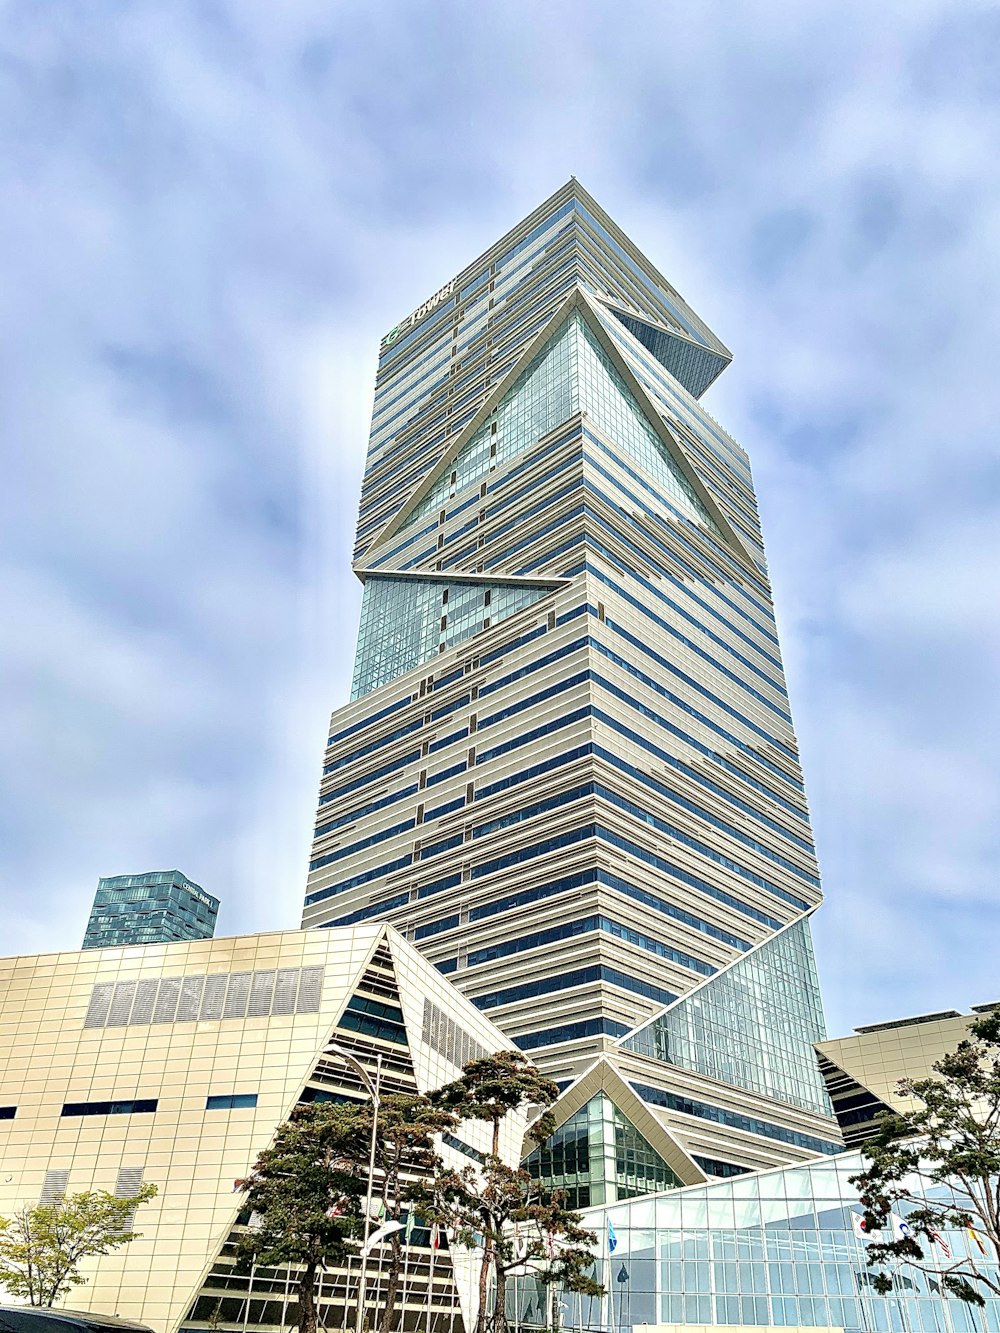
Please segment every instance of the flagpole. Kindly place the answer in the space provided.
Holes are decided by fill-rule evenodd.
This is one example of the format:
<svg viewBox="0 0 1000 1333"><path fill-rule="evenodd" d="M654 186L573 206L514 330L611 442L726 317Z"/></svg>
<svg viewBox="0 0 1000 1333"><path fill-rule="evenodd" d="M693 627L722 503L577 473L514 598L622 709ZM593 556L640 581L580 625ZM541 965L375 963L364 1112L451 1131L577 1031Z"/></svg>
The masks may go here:
<svg viewBox="0 0 1000 1333"><path fill-rule="evenodd" d="M614 1309L612 1263L612 1257L613 1251L617 1244L617 1240L609 1217L606 1217L607 1224L605 1232L605 1237L607 1249L606 1288L608 1295L608 1322L611 1333L615 1333L616 1326L614 1316Z"/></svg>
<svg viewBox="0 0 1000 1333"><path fill-rule="evenodd" d="M427 1306L425 1320L425 1333L430 1333L431 1327L431 1312L433 1293L435 1242L438 1232L438 1223L433 1223L429 1238L430 1249L428 1285L427 1292Z"/></svg>

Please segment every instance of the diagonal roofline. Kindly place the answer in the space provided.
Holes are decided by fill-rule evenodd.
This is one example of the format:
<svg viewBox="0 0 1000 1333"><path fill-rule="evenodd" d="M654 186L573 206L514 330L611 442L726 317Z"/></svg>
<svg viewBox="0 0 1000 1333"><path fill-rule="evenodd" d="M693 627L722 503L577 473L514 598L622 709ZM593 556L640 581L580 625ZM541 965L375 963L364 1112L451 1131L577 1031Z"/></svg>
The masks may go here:
<svg viewBox="0 0 1000 1333"><path fill-rule="evenodd" d="M655 288L659 288L677 307L675 316L671 318L668 306L660 302L670 322L683 336L692 337L691 331L683 326L688 320L696 331L694 339L701 338L705 347L729 363L733 354L663 274L634 243L574 175L570 178L459 272L422 306L418 306L419 318L414 314L404 318L392 331L415 328L437 308L436 298L452 290L458 290L474 279L485 266L495 262L560 207L574 200L581 204L602 229L607 232L613 243ZM720 366L714 381L726 366ZM656 300L655 289L651 294Z"/></svg>
<svg viewBox="0 0 1000 1333"><path fill-rule="evenodd" d="M767 936L745 952L741 953L726 965L659 1009L639 1024L614 1040L614 1047L625 1049L624 1044L668 1013L686 1003L727 973L753 956L813 915L821 904L817 904L794 918L780 929Z"/></svg>
<svg viewBox="0 0 1000 1333"><path fill-rule="evenodd" d="M553 1133L561 1127L596 1095L603 1092L682 1181L684 1186L707 1183L708 1177L686 1150L631 1087L608 1057L602 1055L584 1070L561 1094L550 1110L554 1118ZM529 1142L526 1134L522 1152Z"/></svg>
<svg viewBox="0 0 1000 1333"><path fill-rule="evenodd" d="M575 283L565 299L546 323L525 346L517 359L484 399L473 416L457 434L434 465L365 549L365 568L371 568L371 557L377 558L377 548L399 533L405 519L456 459L461 450L548 341L576 310L580 313L632 393L638 400L648 421L730 546L748 563L749 569L757 578L758 568L754 556L699 477L682 446L665 424L655 402L636 376L605 327L590 296L579 283ZM537 448L547 437L543 436L531 448ZM563 429L564 422L553 430Z"/></svg>

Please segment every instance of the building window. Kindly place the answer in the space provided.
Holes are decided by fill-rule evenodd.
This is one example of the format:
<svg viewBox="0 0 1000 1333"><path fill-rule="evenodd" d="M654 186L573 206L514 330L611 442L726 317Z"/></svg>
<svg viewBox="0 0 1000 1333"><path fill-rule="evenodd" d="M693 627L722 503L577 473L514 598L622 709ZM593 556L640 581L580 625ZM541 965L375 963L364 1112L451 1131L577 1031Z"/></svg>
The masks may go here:
<svg viewBox="0 0 1000 1333"><path fill-rule="evenodd" d="M13 1120L16 1114L17 1106L0 1106L0 1120Z"/></svg>
<svg viewBox="0 0 1000 1333"><path fill-rule="evenodd" d="M257 1106L258 1094L254 1093L248 1094L214 1095L208 1096L206 1102L206 1110L221 1110L252 1109Z"/></svg>
<svg viewBox="0 0 1000 1333"><path fill-rule="evenodd" d="M100 1116L116 1114L129 1114L152 1113L157 1110L158 1099L139 1099L126 1101L102 1101L64 1104L61 1113L62 1117L91 1116Z"/></svg>

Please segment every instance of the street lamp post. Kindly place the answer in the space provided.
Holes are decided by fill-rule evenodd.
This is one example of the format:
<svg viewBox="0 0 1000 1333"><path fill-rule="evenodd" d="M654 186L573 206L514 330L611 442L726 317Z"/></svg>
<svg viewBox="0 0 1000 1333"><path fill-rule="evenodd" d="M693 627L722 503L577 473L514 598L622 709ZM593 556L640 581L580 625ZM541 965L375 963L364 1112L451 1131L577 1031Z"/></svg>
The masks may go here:
<svg viewBox="0 0 1000 1333"><path fill-rule="evenodd" d="M367 1263L371 1221L380 1093L382 1058L381 1052L376 1054L376 1073L374 1083L365 1068L352 1053L332 1042L326 1049L326 1054L336 1056L353 1069L370 1095L372 1106L372 1125L370 1145L368 1179L357 1308L355 1325L356 1333L361 1333L364 1307L367 1295Z"/></svg>

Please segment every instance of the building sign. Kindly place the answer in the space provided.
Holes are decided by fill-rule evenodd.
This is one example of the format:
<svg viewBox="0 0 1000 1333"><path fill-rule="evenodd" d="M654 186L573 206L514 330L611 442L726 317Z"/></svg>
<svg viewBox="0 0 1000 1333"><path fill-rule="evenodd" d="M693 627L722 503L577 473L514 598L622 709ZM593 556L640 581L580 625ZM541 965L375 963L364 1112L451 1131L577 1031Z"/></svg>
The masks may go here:
<svg viewBox="0 0 1000 1333"><path fill-rule="evenodd" d="M407 318L388 332L382 340L380 350L383 351L395 343L402 335L454 293L456 280L453 278L420 306Z"/></svg>

